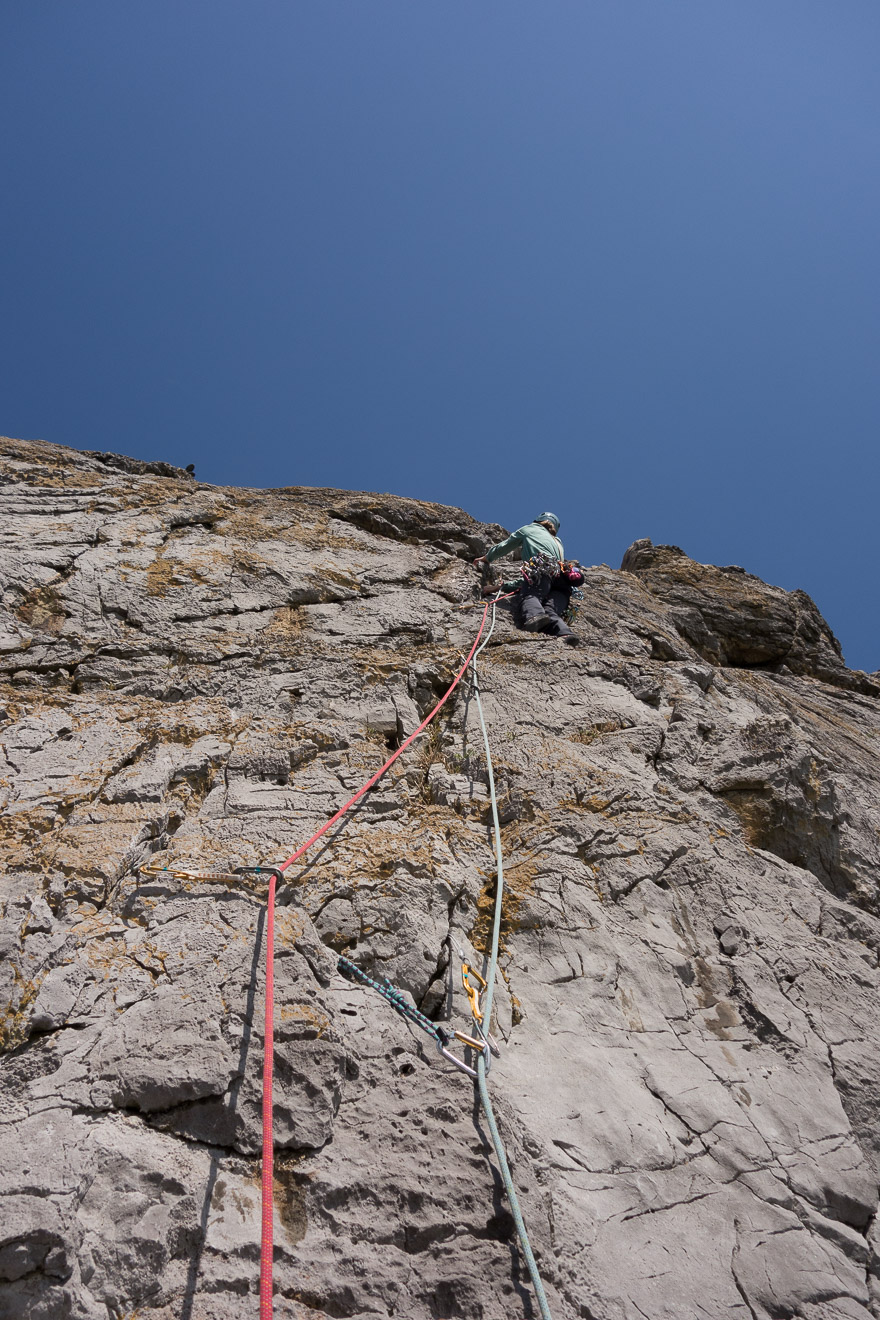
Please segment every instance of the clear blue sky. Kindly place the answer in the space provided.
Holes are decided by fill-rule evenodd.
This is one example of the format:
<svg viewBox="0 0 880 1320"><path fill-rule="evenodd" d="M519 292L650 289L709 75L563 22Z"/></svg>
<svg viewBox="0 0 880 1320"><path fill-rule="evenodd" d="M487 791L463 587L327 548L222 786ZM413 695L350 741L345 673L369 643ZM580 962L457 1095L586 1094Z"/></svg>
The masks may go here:
<svg viewBox="0 0 880 1320"><path fill-rule="evenodd" d="M0 11L0 122L2 126L0 432L196 465L202 480L249 485L328 485L399 493L456 505L514 527L547 506L561 515L566 549L586 562L614 564L635 537L674 542L704 562L732 563L815 597L855 667L880 667L877 576L878 484L880 5L873 0L152 0L27 0Z"/></svg>

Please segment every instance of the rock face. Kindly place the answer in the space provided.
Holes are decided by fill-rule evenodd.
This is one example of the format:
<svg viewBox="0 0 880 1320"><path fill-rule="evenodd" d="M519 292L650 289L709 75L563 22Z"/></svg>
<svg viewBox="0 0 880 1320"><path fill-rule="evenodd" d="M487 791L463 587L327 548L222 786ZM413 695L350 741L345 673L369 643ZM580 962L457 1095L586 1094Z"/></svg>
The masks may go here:
<svg viewBox="0 0 880 1320"><path fill-rule="evenodd" d="M695 563L676 546L653 546L649 539L635 542L625 554L621 568L635 574L669 606L669 618L682 638L714 665L748 668L770 668L818 678L844 688L880 697L880 686L866 675L846 669L839 644L814 604L804 591L788 592L769 586L736 565L719 568Z"/></svg>
<svg viewBox="0 0 880 1320"><path fill-rule="evenodd" d="M326 490L239 491L207 486L171 466L3 441L2 637L3 957L0 1315L5 1320L236 1320L257 1311L263 911L259 879L196 881L173 874L279 862L315 830L383 761L445 689L479 621L471 556L502 534L459 511L399 498ZM837 644L809 598L641 540L619 570L587 569L578 651L517 631L504 607L480 667L501 799L507 883L495 1032L502 1046L489 1078L555 1320L719 1317L849 1320L880 1315L877 1209L880 1168L880 1019L876 1010L880 943L880 703L875 679L846 670ZM469 689L463 685L434 725L344 823L286 876L276 930L276 1314L283 1318L509 1319L536 1315L472 1087L381 999L337 975L337 952L390 979L436 1019L467 1026L458 950L481 967L494 889L485 768ZM139 875L150 859L168 873Z"/></svg>

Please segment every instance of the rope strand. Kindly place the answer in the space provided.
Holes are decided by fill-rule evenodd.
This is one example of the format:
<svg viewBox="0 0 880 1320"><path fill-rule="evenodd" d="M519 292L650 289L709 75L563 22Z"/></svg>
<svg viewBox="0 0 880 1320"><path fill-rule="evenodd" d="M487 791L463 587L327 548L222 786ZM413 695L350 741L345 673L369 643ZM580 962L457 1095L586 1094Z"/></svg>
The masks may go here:
<svg viewBox="0 0 880 1320"><path fill-rule="evenodd" d="M273 1064L274 946L274 920L276 876L273 872L270 879L267 904L266 939L266 974L262 1114L262 1146L261 1199L262 1205L260 1283L260 1320L272 1320L273 1304L273 1268L274 1246L273 1237L274 1199L273 1100Z"/></svg>
<svg viewBox="0 0 880 1320"><path fill-rule="evenodd" d="M495 601L492 605L492 624L483 644L473 655L472 672L474 691L486 758L492 814L496 861L496 895L489 960L486 975L486 987L482 1010L486 1033L490 1032L494 989L498 959L503 898L503 862L500 827L490 745L481 700L476 661L478 656L488 642L495 625ZM495 1118L487 1085L485 1058L481 1052L477 1060L477 1084L479 1096L486 1116L494 1148L523 1253L538 1303L542 1320L552 1320L542 1281L531 1247L509 1167L503 1142Z"/></svg>
<svg viewBox="0 0 880 1320"><path fill-rule="evenodd" d="M273 1320L273 1224L274 1214L273 1077L274 917L276 884L281 875L323 836L381 777L436 716L470 666L487 763L495 845L497 888L483 1013L487 1033L490 1028L499 946L503 896L503 860L493 766L479 688L476 660L490 639L496 622L497 597L486 603L478 631L466 660L456 674L451 685L422 722L385 763L336 813L279 867L271 871L267 904L266 943L266 989L263 1069L262 1214L260 1282L260 1320ZM538 1268L534 1258L487 1087L485 1053L478 1054L476 1083L524 1256L543 1320L552 1320ZM396 1008L424 1028L417 1010L413 1011L397 992L372 981L351 964L351 971L375 986ZM485 639L481 642L491 603L492 621ZM426 1019L433 1035L436 1027Z"/></svg>
<svg viewBox="0 0 880 1320"><path fill-rule="evenodd" d="M283 873L297 860L345 814L378 780L434 718L457 686L467 669L476 650L484 629L490 602L487 601L476 637L467 658L444 695L416 729L370 779L305 843L290 856L278 869Z"/></svg>
<svg viewBox="0 0 880 1320"><path fill-rule="evenodd" d="M276 878L274 872L271 877L267 902L266 949L266 986L262 1118L263 1132L261 1185L262 1219L260 1281L260 1320L273 1320L273 1196L274 1174L273 1115L272 1089L274 1048L272 1007L274 968L274 917ZM338 821L381 777L435 717L458 685L476 652L486 624L489 607L487 600L476 637L468 655L446 692L416 729L381 767L341 808L276 870L282 874Z"/></svg>

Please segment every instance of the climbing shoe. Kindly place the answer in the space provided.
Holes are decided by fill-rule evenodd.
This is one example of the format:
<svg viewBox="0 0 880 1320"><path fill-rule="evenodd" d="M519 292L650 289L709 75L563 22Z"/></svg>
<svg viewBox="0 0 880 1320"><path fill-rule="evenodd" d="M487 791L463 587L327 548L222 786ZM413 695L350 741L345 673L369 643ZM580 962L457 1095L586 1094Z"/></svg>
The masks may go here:
<svg viewBox="0 0 880 1320"><path fill-rule="evenodd" d="M581 638L577 634L571 633L562 637L563 642L571 646L579 646Z"/></svg>
<svg viewBox="0 0 880 1320"><path fill-rule="evenodd" d="M522 627L527 631L533 632L541 630L551 622L549 616L545 614L533 616L523 621Z"/></svg>

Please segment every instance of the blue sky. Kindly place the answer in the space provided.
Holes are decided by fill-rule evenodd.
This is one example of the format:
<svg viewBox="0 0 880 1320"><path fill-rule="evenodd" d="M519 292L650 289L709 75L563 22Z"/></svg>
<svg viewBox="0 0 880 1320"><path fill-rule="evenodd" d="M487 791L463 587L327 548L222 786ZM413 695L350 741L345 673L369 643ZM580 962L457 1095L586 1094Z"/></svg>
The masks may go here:
<svg viewBox="0 0 880 1320"><path fill-rule="evenodd" d="M202 480L260 486L306 484L389 491L458 505L512 528L547 506L560 514L568 553L614 566L636 537L676 543L703 562L738 563L774 583L813 594L856 667L880 667L877 566L880 171L878 165L880 7L875 0L478 0L251 0L29 1L0 11L0 165L4 196L0 222L0 429L3 433L196 465Z"/></svg>

